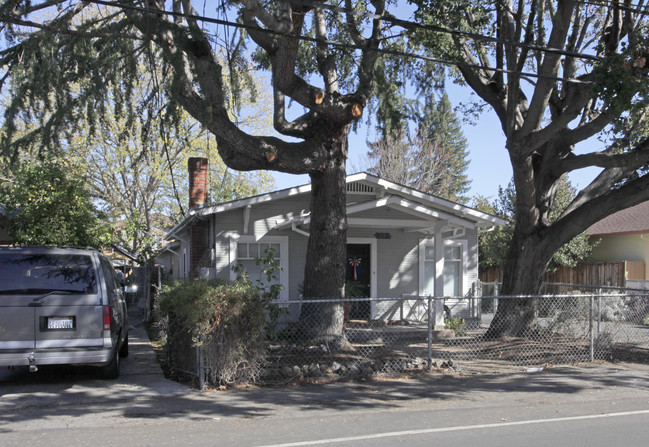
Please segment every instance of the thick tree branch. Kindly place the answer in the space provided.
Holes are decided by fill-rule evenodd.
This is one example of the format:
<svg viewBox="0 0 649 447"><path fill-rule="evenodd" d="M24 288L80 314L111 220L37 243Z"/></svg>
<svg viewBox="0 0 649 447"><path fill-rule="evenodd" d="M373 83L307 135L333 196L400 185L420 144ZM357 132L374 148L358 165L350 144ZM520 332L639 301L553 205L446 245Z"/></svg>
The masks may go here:
<svg viewBox="0 0 649 447"><path fill-rule="evenodd" d="M247 10L260 20L263 25L268 29L280 34L287 34L294 31L293 24L291 17L292 11L289 2L282 2L281 4L279 16L275 17L268 12L261 3L256 0L241 0Z"/></svg>
<svg viewBox="0 0 649 447"><path fill-rule="evenodd" d="M506 113L507 109L504 92L505 86L496 82L493 76L493 70L490 76L488 68L478 70L470 67L478 64L467 44L462 42L459 38L454 38L455 45L460 53L464 64L460 63L458 67L468 85L473 89L478 96L493 107L502 124L506 123Z"/></svg>
<svg viewBox="0 0 649 447"><path fill-rule="evenodd" d="M324 8L315 8L315 17L316 21L315 25L317 42L317 55L318 69L324 80L326 93L338 92L338 75L334 58L329 55L328 46L326 42L327 38L327 29L325 19Z"/></svg>
<svg viewBox="0 0 649 447"><path fill-rule="evenodd" d="M353 42L358 46L363 47L366 45L366 40L359 31L356 25L353 14L347 12L346 19L347 27ZM353 6L351 0L345 0L345 6L348 11L353 11Z"/></svg>
<svg viewBox="0 0 649 447"><path fill-rule="evenodd" d="M383 20L379 19L374 19L370 38L366 40L359 68L359 82L356 94L362 98L354 104L355 110L361 112L365 106L366 100L371 94L373 89L374 69L378 56L378 52L372 50L378 49L380 42L381 31ZM385 0L373 0L372 3L375 8L375 14L381 17L385 15ZM355 112L353 117L357 118L361 115Z"/></svg>
<svg viewBox="0 0 649 447"><path fill-rule="evenodd" d="M561 138L564 143L568 145L573 145L585 140L597 134L606 128L613 121L613 117L608 111L604 111L597 114L595 117L573 129L567 130L561 133Z"/></svg>
<svg viewBox="0 0 649 447"><path fill-rule="evenodd" d="M285 97L279 90L275 89L274 92L274 128L279 132L285 135L300 138L306 138L307 134L309 121L307 118L308 114L304 115L293 122L288 122L285 117Z"/></svg>
<svg viewBox="0 0 649 447"><path fill-rule="evenodd" d="M531 132L526 136L525 141L522 145L525 149L525 153L530 154L536 151L559 134L566 137L569 135L573 145L597 132L588 134L589 130L601 130L608 124L610 124L611 117L605 113L600 113L595 120L588 121L589 123L578 126L574 132L567 131L567 126L579 116L592 98L585 95L578 96L576 90L573 90L573 96L566 101L562 101L566 108L556 113L553 120L544 128ZM581 91L586 93L586 89ZM605 122L607 118L609 122ZM581 140L577 138L583 137Z"/></svg>
<svg viewBox="0 0 649 447"><path fill-rule="evenodd" d="M536 86L528 109L525 118L525 122L518 132L520 135L525 135L539 128L552 93L557 81L549 78L558 76L560 66L561 56L559 53L550 52L546 53L538 72L541 77ZM558 49L564 48L570 25L575 4L575 0L559 0L552 22L552 30L547 45L549 48Z"/></svg>
<svg viewBox="0 0 649 447"><path fill-rule="evenodd" d="M269 54L273 54L277 51L278 45L278 40L273 35L262 30L258 25L253 12L246 9L242 13L242 19L247 28L247 31L253 41Z"/></svg>
<svg viewBox="0 0 649 447"><path fill-rule="evenodd" d="M649 200L649 175L644 175L617 188L613 188L602 194L589 200L585 200L580 206L570 207L570 212L566 213L552 224L543 236L556 241L557 249L562 245L561 241L568 241L583 232L587 228L609 215L619 211Z"/></svg>
<svg viewBox="0 0 649 447"><path fill-rule="evenodd" d="M649 139L645 139L638 144L630 151L621 153L617 153L617 148L609 148L604 151L579 155L573 155L568 157L561 162L561 172L571 172L580 169L593 166L607 169L612 168L624 168L632 171L649 164Z"/></svg>

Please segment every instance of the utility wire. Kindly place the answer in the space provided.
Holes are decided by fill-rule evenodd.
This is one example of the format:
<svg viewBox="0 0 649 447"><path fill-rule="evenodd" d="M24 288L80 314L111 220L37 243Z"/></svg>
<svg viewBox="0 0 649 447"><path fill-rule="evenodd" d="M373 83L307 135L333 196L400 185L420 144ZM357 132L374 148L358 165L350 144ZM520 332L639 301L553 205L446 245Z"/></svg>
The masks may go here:
<svg viewBox="0 0 649 447"><path fill-rule="evenodd" d="M372 51L382 54L419 59L444 65L449 65L468 68L481 69L490 72L498 72L506 74L516 74L523 77L527 77L579 84L594 84L591 82L577 79L543 75L536 73L485 66L478 64L471 64L437 58L396 50L373 48L367 48L361 45L319 39L307 36L291 36L297 39L309 42L318 43L322 43L339 48ZM267 29L224 20L170 11L127 5L101 0L86 0L87 2L145 13L151 13L162 14L206 22L214 24L233 27L247 30L252 29L256 31L281 36L286 36L286 34Z"/></svg>
<svg viewBox="0 0 649 447"><path fill-rule="evenodd" d="M418 23L389 16L381 16L373 13L361 12L342 7L330 5L309 0L297 0L297 2L307 6L323 8L331 11L354 15L362 18L379 19L389 22L407 29L418 29L449 34L462 37L521 48L558 54L583 59L599 61L605 60L603 58L595 55L573 52L565 50L522 43L500 38L488 36L481 34L464 31L443 27Z"/></svg>
<svg viewBox="0 0 649 447"><path fill-rule="evenodd" d="M592 0L577 0L577 3L580 3L586 5L601 7L605 7L614 6L622 10L634 13L641 15L649 15L649 5L642 6L638 5L632 5L635 7L631 7L618 1L604 2L599 2Z"/></svg>

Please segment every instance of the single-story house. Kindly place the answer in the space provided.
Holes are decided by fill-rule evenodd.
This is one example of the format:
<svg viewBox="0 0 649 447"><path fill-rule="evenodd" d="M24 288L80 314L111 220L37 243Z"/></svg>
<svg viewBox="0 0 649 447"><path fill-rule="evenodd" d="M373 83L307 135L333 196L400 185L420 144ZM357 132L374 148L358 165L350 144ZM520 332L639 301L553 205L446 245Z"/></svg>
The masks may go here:
<svg viewBox="0 0 649 447"><path fill-rule="evenodd" d="M588 230L591 241L596 242L587 262L615 263L624 262L626 280L649 280L649 200L610 215L593 225Z"/></svg>
<svg viewBox="0 0 649 447"><path fill-rule="evenodd" d="M472 288L478 277L478 232L506 223L495 216L388 181L371 174L363 172L346 176L346 191L348 227L347 236L347 279L357 285L363 297L381 298L437 296L460 297L472 296ZM157 259L173 278L212 276L235 279L234 265L241 264L253 279L260 274L254 258L262 256L266 248L275 248L275 256L282 268L279 281L283 287L279 298L287 304L300 299L309 230L310 188L309 184L210 206L205 205L207 159L190 159L190 214L167 233L165 248ZM378 319L395 319L388 302L373 301L371 305L357 306L352 317ZM463 312L471 312L476 303L463 303Z"/></svg>

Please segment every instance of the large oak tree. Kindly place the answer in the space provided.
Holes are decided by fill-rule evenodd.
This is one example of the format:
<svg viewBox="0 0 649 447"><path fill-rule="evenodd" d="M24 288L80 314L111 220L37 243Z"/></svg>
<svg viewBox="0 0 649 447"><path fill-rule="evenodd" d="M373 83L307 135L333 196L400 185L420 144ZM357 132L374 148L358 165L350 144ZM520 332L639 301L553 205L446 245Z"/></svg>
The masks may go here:
<svg viewBox="0 0 649 447"><path fill-rule="evenodd" d="M587 2L571 0L501 0L496 2L460 0L420 0L417 16L426 29L412 27L428 55L446 59L454 65L453 73L496 113L500 121L513 171L516 198L513 234L505 265L502 293L509 295L531 295L539 293L548 263L560 247L607 215L649 199L647 103L649 62L648 11L644 1ZM536 301L532 299L502 301L488 335L524 335L535 328ZM590 184L580 190L572 201L555 220L549 219L563 175L588 167L599 167L599 173Z"/></svg>

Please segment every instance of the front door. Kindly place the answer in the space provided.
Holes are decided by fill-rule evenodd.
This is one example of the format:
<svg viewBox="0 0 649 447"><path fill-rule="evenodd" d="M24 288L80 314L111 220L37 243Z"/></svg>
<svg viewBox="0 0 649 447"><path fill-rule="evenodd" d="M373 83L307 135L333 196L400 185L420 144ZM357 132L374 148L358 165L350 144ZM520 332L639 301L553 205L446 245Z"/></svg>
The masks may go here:
<svg viewBox="0 0 649 447"><path fill-rule="evenodd" d="M371 283L371 244L347 244L347 256L346 279L345 292L346 298L353 298L370 297ZM370 319L370 304L368 300L362 302L353 302L351 308L349 315L350 319Z"/></svg>

